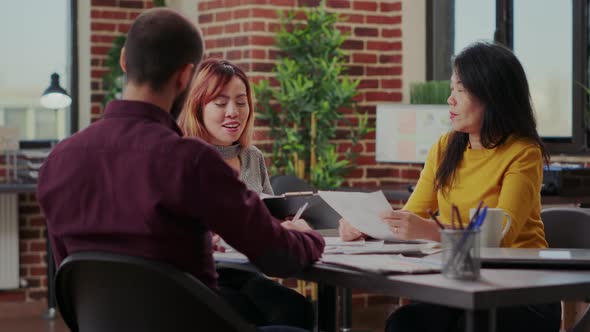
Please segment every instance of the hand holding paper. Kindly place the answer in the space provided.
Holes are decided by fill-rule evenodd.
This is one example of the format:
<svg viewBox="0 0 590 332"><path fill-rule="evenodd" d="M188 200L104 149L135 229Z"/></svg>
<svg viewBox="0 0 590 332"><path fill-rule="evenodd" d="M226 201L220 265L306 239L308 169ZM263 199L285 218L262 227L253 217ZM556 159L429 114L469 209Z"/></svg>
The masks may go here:
<svg viewBox="0 0 590 332"><path fill-rule="evenodd" d="M340 238L344 241L355 241L361 239L362 239L366 236L364 234L350 224L346 219L342 218L339 221L339 226L338 230Z"/></svg>
<svg viewBox="0 0 590 332"><path fill-rule="evenodd" d="M397 240L387 224L382 221L379 214L387 210L394 211L381 190L373 193L351 192L318 191L319 196L353 226L363 233L377 239L390 240Z"/></svg>
<svg viewBox="0 0 590 332"><path fill-rule="evenodd" d="M390 229L398 239L413 240L417 239L434 240L438 240L439 232L438 226L430 220L425 219L411 212L403 210L397 210L395 211L385 211L379 215L384 222L388 224Z"/></svg>

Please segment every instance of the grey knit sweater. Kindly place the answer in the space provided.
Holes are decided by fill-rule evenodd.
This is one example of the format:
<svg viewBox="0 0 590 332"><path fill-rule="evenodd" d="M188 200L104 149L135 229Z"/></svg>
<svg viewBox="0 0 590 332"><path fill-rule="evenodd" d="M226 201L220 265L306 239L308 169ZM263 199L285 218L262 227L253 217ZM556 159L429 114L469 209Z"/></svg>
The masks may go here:
<svg viewBox="0 0 590 332"><path fill-rule="evenodd" d="M237 154L239 157L241 164L239 179L246 184L247 188L258 193L263 193L272 195L273 193L263 155L259 149L252 145L245 148L238 145L227 147L215 146L224 159L230 159Z"/></svg>

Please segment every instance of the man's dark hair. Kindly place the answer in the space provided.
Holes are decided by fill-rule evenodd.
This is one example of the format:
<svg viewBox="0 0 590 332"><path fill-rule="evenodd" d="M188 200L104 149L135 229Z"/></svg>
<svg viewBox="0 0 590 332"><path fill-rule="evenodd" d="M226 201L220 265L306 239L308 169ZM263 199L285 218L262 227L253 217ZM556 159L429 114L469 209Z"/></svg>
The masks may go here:
<svg viewBox="0 0 590 332"><path fill-rule="evenodd" d="M178 12L165 8L155 8L142 13L133 23L127 35L125 47L127 79L138 84L148 84L152 89L157 90L161 89L174 73L189 63L197 65L201 60L203 52L203 46L201 36L195 25Z"/></svg>

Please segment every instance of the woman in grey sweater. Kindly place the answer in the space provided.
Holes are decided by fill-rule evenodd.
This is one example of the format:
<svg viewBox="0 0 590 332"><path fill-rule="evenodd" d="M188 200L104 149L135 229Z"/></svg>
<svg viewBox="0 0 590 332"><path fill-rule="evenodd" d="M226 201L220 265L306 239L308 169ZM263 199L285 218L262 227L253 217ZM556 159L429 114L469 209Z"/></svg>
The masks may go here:
<svg viewBox="0 0 590 332"><path fill-rule="evenodd" d="M224 60L209 59L202 62L195 76L178 119L179 126L187 137L198 137L213 145L220 153L226 162L238 172L240 178L250 190L260 193L273 194L263 156L260 150L250 144L254 121L254 114L252 106L251 89L246 75L240 68ZM275 282L259 274L225 268L218 269L220 292L227 298L231 298L233 303L240 303L235 307L244 317L257 326L266 325L286 325L295 326L311 330L314 321L312 304L298 293Z"/></svg>

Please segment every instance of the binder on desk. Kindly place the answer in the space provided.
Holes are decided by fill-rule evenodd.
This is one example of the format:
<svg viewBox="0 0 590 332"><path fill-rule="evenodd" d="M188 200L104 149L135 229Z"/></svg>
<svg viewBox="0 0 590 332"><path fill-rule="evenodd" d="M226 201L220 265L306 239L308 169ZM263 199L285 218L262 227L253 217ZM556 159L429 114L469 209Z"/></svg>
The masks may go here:
<svg viewBox="0 0 590 332"><path fill-rule="evenodd" d="M270 212L275 218L283 219L294 216L301 207L306 203L308 203L307 209L319 204L322 200L318 195L310 191L306 192L291 192L276 196L260 196ZM303 218L305 218L305 211L303 214Z"/></svg>

